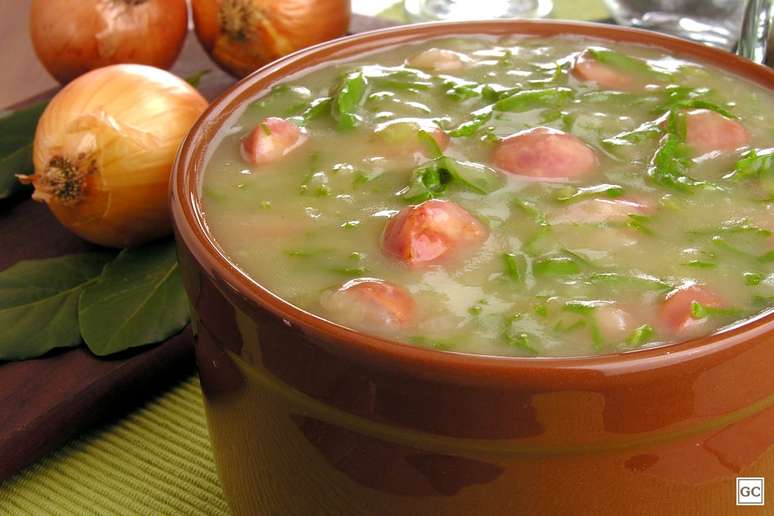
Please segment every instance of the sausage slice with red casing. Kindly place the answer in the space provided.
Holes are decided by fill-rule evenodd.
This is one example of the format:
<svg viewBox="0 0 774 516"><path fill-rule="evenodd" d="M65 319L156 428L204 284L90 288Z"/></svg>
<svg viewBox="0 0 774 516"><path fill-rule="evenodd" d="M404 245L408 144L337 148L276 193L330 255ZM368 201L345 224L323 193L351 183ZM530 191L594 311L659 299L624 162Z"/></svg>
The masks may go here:
<svg viewBox="0 0 774 516"><path fill-rule="evenodd" d="M359 278L347 282L333 292L326 293L321 300L323 307L334 320L360 328L367 329L386 330L406 328L414 324L416 316L416 307L413 298L404 288L383 280L372 278Z"/></svg>
<svg viewBox="0 0 774 516"><path fill-rule="evenodd" d="M694 301L706 307L719 308L724 304L718 293L706 286L698 284L690 284L679 288L669 293L661 305L659 314L662 323L667 329L677 333L687 330L702 323L701 319L692 318L692 306Z"/></svg>
<svg viewBox="0 0 774 516"><path fill-rule="evenodd" d="M382 239L382 247L385 254L413 267L418 267L441 263L455 256L463 254L481 245L488 235L488 229L465 209L451 201L435 199L431 199L420 204L407 207L390 219L385 228Z"/></svg>
<svg viewBox="0 0 774 516"><path fill-rule="evenodd" d="M701 155L715 151L732 151L749 143L749 135L743 125L737 121L726 117L714 111L702 109L688 111L685 116L686 128L686 142L692 149L696 155Z"/></svg>
<svg viewBox="0 0 774 516"><path fill-rule="evenodd" d="M575 60L570 73L577 79L584 82L591 82L597 85L599 88L606 89L626 91L633 91L642 90L646 83L641 78L618 70L608 65L599 62L592 54L589 50L584 50Z"/></svg>
<svg viewBox="0 0 774 516"><path fill-rule="evenodd" d="M510 135L499 142L493 153L491 161L494 165L507 172L535 179L552 180L566 180L579 178L592 172L598 167L598 160L593 150L577 137L561 131L544 127L538 127Z"/></svg>
<svg viewBox="0 0 774 516"><path fill-rule="evenodd" d="M243 159L252 165L262 165L277 161L297 148L308 138L305 131L289 120L276 117L268 117L261 120L249 134L242 139L241 146L241 154Z"/></svg>

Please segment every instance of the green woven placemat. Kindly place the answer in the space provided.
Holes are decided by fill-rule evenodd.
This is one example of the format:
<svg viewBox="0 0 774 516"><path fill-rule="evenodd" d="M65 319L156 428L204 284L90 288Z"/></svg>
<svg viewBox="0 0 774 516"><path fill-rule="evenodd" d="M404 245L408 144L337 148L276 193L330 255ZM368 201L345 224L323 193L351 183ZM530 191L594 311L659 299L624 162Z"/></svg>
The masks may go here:
<svg viewBox="0 0 774 516"><path fill-rule="evenodd" d="M80 437L0 486L0 515L35 515L190 514L227 515L228 510L217 479L209 442L198 377L194 377L174 387L120 421Z"/></svg>
<svg viewBox="0 0 774 516"><path fill-rule="evenodd" d="M217 479L208 438L198 377L193 377L150 401L121 421L95 430L79 438L0 485L0 515L57 515L184 514L227 515L228 509ZM588 20L604 18L610 15L601 0L554 0L553 18ZM404 22L402 7L400 2L382 14L387 17Z"/></svg>

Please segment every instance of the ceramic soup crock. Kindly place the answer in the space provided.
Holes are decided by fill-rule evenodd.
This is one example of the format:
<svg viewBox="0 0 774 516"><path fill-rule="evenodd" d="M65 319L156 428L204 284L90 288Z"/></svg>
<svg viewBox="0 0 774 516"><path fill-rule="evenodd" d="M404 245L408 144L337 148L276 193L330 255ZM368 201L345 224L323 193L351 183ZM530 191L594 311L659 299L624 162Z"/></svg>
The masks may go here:
<svg viewBox="0 0 774 516"><path fill-rule="evenodd" d="M578 35L657 46L679 56L718 66L773 89L774 71L725 52L649 32L591 24L554 22L499 21L414 25L362 34L312 47L275 62L246 78L217 100L198 121L181 148L170 189L182 276L192 305L197 357L213 448L223 488L233 513L274 516L353 515L532 515L736 515L736 477L767 477L774 493L774 315L768 313L720 334L659 348L599 356L571 358L518 358L466 355L412 347L352 331L305 312L277 298L234 265L215 243L200 209L200 182L213 138L236 111L286 77L321 64L394 45L450 35ZM749 515L774 512L774 496L766 494L766 506L744 508Z"/></svg>

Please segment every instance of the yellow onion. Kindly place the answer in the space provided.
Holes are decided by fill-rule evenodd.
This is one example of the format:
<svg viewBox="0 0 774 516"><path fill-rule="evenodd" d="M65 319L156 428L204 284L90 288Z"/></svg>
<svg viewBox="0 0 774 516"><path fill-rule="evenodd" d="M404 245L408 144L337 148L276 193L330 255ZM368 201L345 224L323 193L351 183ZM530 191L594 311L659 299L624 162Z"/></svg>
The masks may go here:
<svg viewBox="0 0 774 516"><path fill-rule="evenodd" d="M349 23L350 9L350 0L192 0L194 23L198 39L213 59L228 72L240 78L271 61L296 50L346 34Z"/></svg>
<svg viewBox="0 0 774 516"><path fill-rule="evenodd" d="M33 0L30 11L30 33L35 51L44 66L58 81L65 83L90 70L113 64L126 63L135 63L167 68L173 64L179 53L187 33L188 12L185 0Z"/></svg>
<svg viewBox="0 0 774 516"><path fill-rule="evenodd" d="M39 120L33 147L34 175L21 177L22 181L34 184L33 199L46 203L61 223L83 239L102 245L114 247L134 246L169 233L171 228L167 204L167 188L172 165L179 145L194 122L207 106L207 101L188 83L166 71L143 65L114 65L92 71L73 81L54 97Z"/></svg>

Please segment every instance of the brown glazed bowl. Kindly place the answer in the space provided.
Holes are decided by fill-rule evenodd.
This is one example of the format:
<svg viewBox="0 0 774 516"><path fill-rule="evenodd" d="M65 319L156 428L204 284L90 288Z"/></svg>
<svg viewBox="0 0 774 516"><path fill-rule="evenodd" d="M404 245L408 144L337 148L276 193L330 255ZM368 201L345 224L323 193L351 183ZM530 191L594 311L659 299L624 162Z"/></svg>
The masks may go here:
<svg viewBox="0 0 774 516"><path fill-rule="evenodd" d="M774 314L767 314L716 335L664 347L602 356L570 358L517 358L465 355L418 348L359 333L319 318L282 301L238 269L221 251L210 233L200 207L200 180L212 141L234 111L287 76L323 63L398 44L454 34L540 35L572 34L655 45L675 54L722 67L772 89L774 72L725 52L650 32L591 24L538 21L491 21L404 26L332 41L288 56L250 75L215 102L196 124L180 150L170 189L182 273L193 310L197 355L215 458L224 491L234 513L274 516L357 515L487 515L735 515L736 477L774 477ZM745 514L773 514L774 500L770 484L764 507L745 507Z"/></svg>

